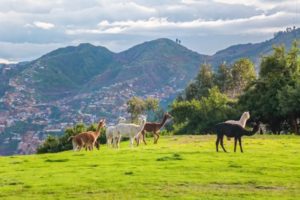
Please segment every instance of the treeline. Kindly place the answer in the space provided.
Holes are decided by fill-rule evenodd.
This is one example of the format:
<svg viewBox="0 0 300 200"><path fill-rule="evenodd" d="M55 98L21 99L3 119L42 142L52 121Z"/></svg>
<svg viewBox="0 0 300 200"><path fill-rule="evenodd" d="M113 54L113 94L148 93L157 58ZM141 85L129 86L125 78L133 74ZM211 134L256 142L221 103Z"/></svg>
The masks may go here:
<svg viewBox="0 0 300 200"><path fill-rule="evenodd" d="M284 46L279 46L275 47L272 55L262 57L258 78L256 75L254 65L249 59L243 58L230 65L223 63L215 73L208 64L202 65L198 74L194 81L190 83L183 93L175 100L171 106L171 113L174 118L174 132L178 134L203 133L207 132L215 124L230 119L238 119L244 111L250 111L251 116L251 120L256 120L265 123L268 129L274 133L278 134L283 131L288 132L299 133L299 127L300 109L299 105L300 101L300 68L299 49L296 42L294 42L290 51L286 52Z"/></svg>

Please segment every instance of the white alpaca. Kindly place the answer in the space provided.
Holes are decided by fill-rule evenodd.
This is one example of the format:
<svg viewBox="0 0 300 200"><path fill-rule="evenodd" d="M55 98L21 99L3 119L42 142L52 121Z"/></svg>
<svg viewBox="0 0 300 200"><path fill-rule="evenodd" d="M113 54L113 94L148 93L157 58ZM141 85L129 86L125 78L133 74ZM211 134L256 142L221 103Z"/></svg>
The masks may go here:
<svg viewBox="0 0 300 200"><path fill-rule="evenodd" d="M108 128L107 126L106 133L107 146L112 145L113 145L113 138L116 133L116 127L114 126L109 126ZM118 120L118 124L121 123L125 123L126 121L127 120L123 117L119 117Z"/></svg>
<svg viewBox="0 0 300 200"><path fill-rule="evenodd" d="M237 124L243 127L244 128L245 128L247 120L251 117L250 116L249 112L244 112L241 117L239 121L233 120L228 120L224 122L226 123Z"/></svg>
<svg viewBox="0 0 300 200"><path fill-rule="evenodd" d="M114 142L116 147L119 148L120 142L122 137L128 137L130 140L130 145L132 148L134 140L134 139L138 140L141 132L143 129L146 123L146 117L142 116L143 117L140 117L141 124L139 125L131 123L120 123L116 125L116 131L114 137Z"/></svg>

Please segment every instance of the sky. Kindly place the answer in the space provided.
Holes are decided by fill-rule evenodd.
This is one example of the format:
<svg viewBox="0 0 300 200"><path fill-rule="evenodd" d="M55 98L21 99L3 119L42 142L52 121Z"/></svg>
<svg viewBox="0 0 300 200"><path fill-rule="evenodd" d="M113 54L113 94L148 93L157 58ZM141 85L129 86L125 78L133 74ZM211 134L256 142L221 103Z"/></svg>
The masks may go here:
<svg viewBox="0 0 300 200"><path fill-rule="evenodd" d="M261 42L273 37L274 33L293 26L300 27L300 0L118 0L0 0L0 63L6 63L33 60L48 52L58 48L87 42L99 46L104 46L114 52L120 52L140 43L159 38L180 39L182 45L199 53L211 55L217 51L235 44Z"/></svg>

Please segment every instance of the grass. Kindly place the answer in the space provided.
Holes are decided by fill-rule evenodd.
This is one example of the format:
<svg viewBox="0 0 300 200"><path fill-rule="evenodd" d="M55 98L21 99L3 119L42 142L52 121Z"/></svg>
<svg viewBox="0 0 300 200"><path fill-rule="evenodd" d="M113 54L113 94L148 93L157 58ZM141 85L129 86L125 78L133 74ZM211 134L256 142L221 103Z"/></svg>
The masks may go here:
<svg viewBox="0 0 300 200"><path fill-rule="evenodd" d="M119 150L109 148L102 146L100 151L86 152L74 152L70 151L54 154L0 157L0 199L114 199L256 199L300 199L300 137L294 136L262 136L258 135L253 137L245 137L243 141L245 153L232 153L233 141L226 141L226 147L229 153L215 152L215 136L176 136L162 137L157 145L151 144L153 138L148 138L148 145L132 148L128 148L128 142L122 144Z"/></svg>

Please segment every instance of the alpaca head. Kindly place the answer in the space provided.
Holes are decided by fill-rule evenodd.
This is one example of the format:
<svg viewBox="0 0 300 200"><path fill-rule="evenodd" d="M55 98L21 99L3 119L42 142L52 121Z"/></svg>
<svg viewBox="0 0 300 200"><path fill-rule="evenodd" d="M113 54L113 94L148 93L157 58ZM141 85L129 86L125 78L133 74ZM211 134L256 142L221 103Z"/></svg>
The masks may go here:
<svg viewBox="0 0 300 200"><path fill-rule="evenodd" d="M165 116L168 120L168 118L172 118L172 114L171 116L168 112L166 114L165 112Z"/></svg>
<svg viewBox="0 0 300 200"><path fill-rule="evenodd" d="M104 128L106 125L106 120L105 119L101 119L98 124L99 129L100 128Z"/></svg>
<svg viewBox="0 0 300 200"><path fill-rule="evenodd" d="M138 119L140 125L141 123L142 125L146 123L146 119L148 118L144 115L140 115Z"/></svg>
<svg viewBox="0 0 300 200"><path fill-rule="evenodd" d="M118 119L118 123L125 123L126 121L126 119L125 118L120 116Z"/></svg>
<svg viewBox="0 0 300 200"><path fill-rule="evenodd" d="M250 114L249 111L243 113L243 118L247 120L250 118Z"/></svg>

